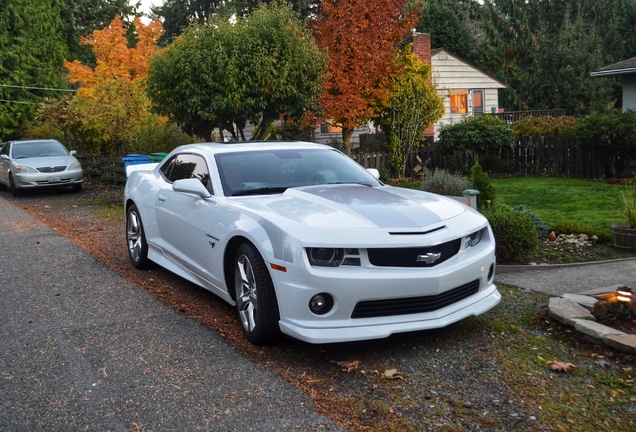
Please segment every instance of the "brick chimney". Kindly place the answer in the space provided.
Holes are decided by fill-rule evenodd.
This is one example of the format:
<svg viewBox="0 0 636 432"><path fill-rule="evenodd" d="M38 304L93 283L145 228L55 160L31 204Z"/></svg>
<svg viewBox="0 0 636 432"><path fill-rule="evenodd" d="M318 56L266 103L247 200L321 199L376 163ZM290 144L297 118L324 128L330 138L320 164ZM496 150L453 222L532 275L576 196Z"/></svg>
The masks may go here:
<svg viewBox="0 0 636 432"><path fill-rule="evenodd" d="M409 38L411 43L413 43L413 53L417 55L425 64L431 65L431 47L430 34L426 33L417 33L414 28ZM426 136L430 137L434 137L434 125L430 125L424 132Z"/></svg>
<svg viewBox="0 0 636 432"><path fill-rule="evenodd" d="M412 32L413 52L425 63L431 66L431 47L430 34L426 33L420 33L414 31Z"/></svg>

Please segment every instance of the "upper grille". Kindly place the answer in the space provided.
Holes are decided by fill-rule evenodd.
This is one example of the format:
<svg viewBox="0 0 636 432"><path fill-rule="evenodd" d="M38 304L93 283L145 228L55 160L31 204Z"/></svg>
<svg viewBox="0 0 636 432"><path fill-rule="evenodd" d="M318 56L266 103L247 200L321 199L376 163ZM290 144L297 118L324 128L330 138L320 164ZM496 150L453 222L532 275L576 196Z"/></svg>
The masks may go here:
<svg viewBox="0 0 636 432"><path fill-rule="evenodd" d="M37 170L44 173L51 172L60 172L65 170L66 168L66 166L55 166L51 167L41 167L37 168Z"/></svg>
<svg viewBox="0 0 636 432"><path fill-rule="evenodd" d="M357 304L350 318L368 318L399 315L430 312L441 309L476 294L479 290L480 283L479 279L473 281L461 286L437 295L391 299L387 299L367 301L362 301Z"/></svg>
<svg viewBox="0 0 636 432"><path fill-rule="evenodd" d="M367 249L368 256L371 264L375 266L392 267L431 267L442 263L457 254L461 245L461 239L457 239L452 241L438 245L427 247L401 248L375 248ZM431 263L417 261L418 257L430 253L435 254L440 252L441 257Z"/></svg>

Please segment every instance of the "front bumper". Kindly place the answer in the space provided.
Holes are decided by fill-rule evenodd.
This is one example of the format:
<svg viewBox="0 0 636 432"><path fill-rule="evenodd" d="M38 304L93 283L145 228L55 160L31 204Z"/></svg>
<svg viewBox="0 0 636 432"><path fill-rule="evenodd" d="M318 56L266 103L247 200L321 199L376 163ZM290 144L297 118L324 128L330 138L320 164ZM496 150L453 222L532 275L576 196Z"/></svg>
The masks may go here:
<svg viewBox="0 0 636 432"><path fill-rule="evenodd" d="M280 313L280 327L282 332L295 338L312 343L329 343L383 338L395 333L422 330L443 327L472 315L482 314L499 303L501 296L493 282L495 265L494 244L480 250L465 251L438 266L427 268L330 268L318 269L300 265L287 268L287 272L271 272L277 295ZM462 296L456 301L443 303L440 307L421 312L409 313L402 312L381 314L371 317L353 318L353 312L361 301L379 304L397 301L401 302L418 301L424 297L439 298L454 290L467 285L478 287L469 294ZM333 297L333 308L325 315L315 315L309 308L310 299L318 293L325 293Z"/></svg>
<svg viewBox="0 0 636 432"><path fill-rule="evenodd" d="M58 173L13 173L14 182L16 187L19 189L24 189L46 187L52 187L71 186L84 183L83 170L75 170L73 171L65 171Z"/></svg>

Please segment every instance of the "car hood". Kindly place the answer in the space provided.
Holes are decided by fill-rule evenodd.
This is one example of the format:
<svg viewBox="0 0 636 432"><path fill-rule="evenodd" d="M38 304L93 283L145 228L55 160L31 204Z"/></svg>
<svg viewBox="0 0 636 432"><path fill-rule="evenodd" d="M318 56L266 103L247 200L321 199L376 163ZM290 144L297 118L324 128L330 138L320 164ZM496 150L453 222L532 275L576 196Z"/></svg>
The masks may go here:
<svg viewBox="0 0 636 432"><path fill-rule="evenodd" d="M37 169L43 167L50 167L63 166L67 167L77 161L75 157L71 155L65 156L59 156L37 157L30 158L14 159L13 162L16 165L21 165L26 166Z"/></svg>
<svg viewBox="0 0 636 432"><path fill-rule="evenodd" d="M275 196L246 198L244 204L265 218L283 218L288 221L308 227L337 229L342 228L381 228L412 229L430 226L460 215L468 211L466 206L453 200L425 192L387 186L379 187L371 187L360 185L325 185L288 189L284 194Z"/></svg>

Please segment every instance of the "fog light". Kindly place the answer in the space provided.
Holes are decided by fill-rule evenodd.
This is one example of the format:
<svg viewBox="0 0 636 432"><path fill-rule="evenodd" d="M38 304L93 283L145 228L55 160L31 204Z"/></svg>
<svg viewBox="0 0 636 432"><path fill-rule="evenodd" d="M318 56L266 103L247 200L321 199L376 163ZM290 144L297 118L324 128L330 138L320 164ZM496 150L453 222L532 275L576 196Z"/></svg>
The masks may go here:
<svg viewBox="0 0 636 432"><path fill-rule="evenodd" d="M319 315L323 315L329 312L333 307L334 302L332 296L326 293L320 293L312 297L309 303L309 307L312 313Z"/></svg>
<svg viewBox="0 0 636 432"><path fill-rule="evenodd" d="M490 283L493 279L494 277L495 265L496 264L492 263L489 269L488 276L488 280Z"/></svg>

